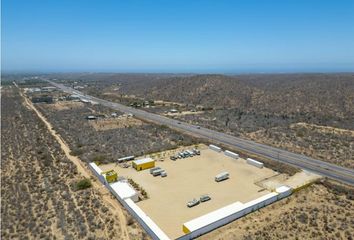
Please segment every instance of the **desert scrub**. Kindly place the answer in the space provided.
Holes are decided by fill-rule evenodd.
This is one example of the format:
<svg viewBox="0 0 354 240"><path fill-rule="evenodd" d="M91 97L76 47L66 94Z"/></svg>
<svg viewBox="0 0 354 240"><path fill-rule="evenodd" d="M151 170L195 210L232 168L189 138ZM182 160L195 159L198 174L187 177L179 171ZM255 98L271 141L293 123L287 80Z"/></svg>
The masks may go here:
<svg viewBox="0 0 354 240"><path fill-rule="evenodd" d="M92 186L91 180L86 178L81 180L80 179L77 183L76 181L75 188L77 190L81 190L89 188Z"/></svg>

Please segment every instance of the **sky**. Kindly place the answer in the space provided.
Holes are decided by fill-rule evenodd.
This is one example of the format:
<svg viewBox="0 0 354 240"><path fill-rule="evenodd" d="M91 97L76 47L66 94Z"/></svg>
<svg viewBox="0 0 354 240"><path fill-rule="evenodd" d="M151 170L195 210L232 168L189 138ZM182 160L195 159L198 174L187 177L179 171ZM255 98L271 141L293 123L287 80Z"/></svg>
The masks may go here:
<svg viewBox="0 0 354 240"><path fill-rule="evenodd" d="M144 0L2 0L1 13L1 66L3 72L63 72L67 71L110 72L210 72L227 73L250 72L327 72L354 71L354 0L348 0L204 0L166 0L162 1Z"/></svg>

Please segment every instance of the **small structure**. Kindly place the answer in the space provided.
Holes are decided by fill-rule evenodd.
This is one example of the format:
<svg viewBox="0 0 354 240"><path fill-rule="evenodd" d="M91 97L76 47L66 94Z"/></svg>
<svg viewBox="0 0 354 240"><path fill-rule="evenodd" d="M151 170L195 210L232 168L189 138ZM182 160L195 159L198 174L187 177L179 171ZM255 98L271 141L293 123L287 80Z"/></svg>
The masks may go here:
<svg viewBox="0 0 354 240"><path fill-rule="evenodd" d="M220 152L223 150L219 147L211 144L209 146L210 149L216 151L216 152Z"/></svg>
<svg viewBox="0 0 354 240"><path fill-rule="evenodd" d="M117 194L120 198L124 200L129 199L129 198L135 202L137 202L139 201L139 197L137 192L134 189L134 188L129 185L130 184L124 181L117 181L119 182L112 183L110 186L114 192L113 194Z"/></svg>
<svg viewBox="0 0 354 240"><path fill-rule="evenodd" d="M133 168L134 168L138 171L139 171L155 167L155 160L154 160L150 158L143 158L145 159L141 159L133 161L132 164Z"/></svg>
<svg viewBox="0 0 354 240"><path fill-rule="evenodd" d="M239 158L239 154L232 152L228 150L225 150L224 154L227 156L231 157L235 159L238 159Z"/></svg>
<svg viewBox="0 0 354 240"><path fill-rule="evenodd" d="M247 163L254 166L259 168L263 168L264 164L261 162L255 160L251 158L247 158Z"/></svg>
<svg viewBox="0 0 354 240"><path fill-rule="evenodd" d="M103 178L105 179L107 183L112 183L117 181L118 179L118 175L114 170L111 170L103 172L100 174L105 177Z"/></svg>
<svg viewBox="0 0 354 240"><path fill-rule="evenodd" d="M57 87L50 86L46 86L48 87L42 87L41 90L43 92L51 92L57 89L55 88Z"/></svg>

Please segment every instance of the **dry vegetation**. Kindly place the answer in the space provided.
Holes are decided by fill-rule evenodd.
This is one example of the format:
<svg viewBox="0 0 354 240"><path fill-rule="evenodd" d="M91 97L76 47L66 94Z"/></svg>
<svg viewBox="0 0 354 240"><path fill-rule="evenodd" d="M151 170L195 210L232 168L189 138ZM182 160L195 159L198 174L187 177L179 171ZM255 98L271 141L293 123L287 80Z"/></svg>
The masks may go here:
<svg viewBox="0 0 354 240"><path fill-rule="evenodd" d="M113 129L128 128L140 126L144 123L140 120L132 117L123 116L119 116L121 117L114 118L102 119L98 120L90 121L89 122L93 128L97 131L103 131Z"/></svg>
<svg viewBox="0 0 354 240"><path fill-rule="evenodd" d="M2 158L1 165L1 239L118 239L122 237L122 225L117 214L103 201L100 193L93 187L78 191L74 184L83 179L76 167L65 155L60 146L50 134L43 122L30 109L26 107L16 88L2 88L1 117ZM128 228L130 237L134 239L141 239L146 237L134 220L130 220Z"/></svg>
<svg viewBox="0 0 354 240"><path fill-rule="evenodd" d="M162 100L183 103L186 109L196 109L201 106L206 110L203 114L186 115L174 116L182 120L212 129L275 146L347 167L354 168L354 153L353 144L354 116L354 74L279 74L277 75L243 75L235 76L209 75L154 77L143 80L143 78L127 81L118 75L110 80L105 79L103 83L93 82L86 91L107 99L107 97L98 93L113 90L110 85L120 86L116 90L116 97L110 95L108 99L128 104L128 100L122 100L120 96L133 96L147 100ZM156 108L146 110L162 114L166 109L162 106L160 111ZM351 131L341 131L342 128ZM304 122L308 125L300 125ZM98 74L97 78L103 77Z"/></svg>
<svg viewBox="0 0 354 240"><path fill-rule="evenodd" d="M111 121L116 122L112 118L97 120L86 120L85 117L93 114L110 116L112 111L100 105L84 105L78 108L59 110L51 104L36 104L36 106L46 117L52 124L55 129L71 147L73 155L79 155L82 160L87 161L97 161L102 163L106 163L114 161L121 157L132 155L138 156L167 149L176 147L184 144L191 145L194 141L192 138L176 132L166 127L147 123L140 124L141 120L130 120L134 124L125 124L118 128L110 126L100 128L100 124Z"/></svg>
<svg viewBox="0 0 354 240"><path fill-rule="evenodd" d="M253 140L289 150L289 151L296 152L339 165L354 169L354 131L314 125L302 123L294 124L287 127L277 127L246 134L247 137Z"/></svg>
<svg viewBox="0 0 354 240"><path fill-rule="evenodd" d="M329 188L321 184L316 184L306 189L295 193L288 198L280 201L258 211L250 214L244 217L199 238L202 239L243 239L247 240L256 239L354 239L354 189L345 187L345 191L339 191L335 189L344 190L339 186L333 185Z"/></svg>

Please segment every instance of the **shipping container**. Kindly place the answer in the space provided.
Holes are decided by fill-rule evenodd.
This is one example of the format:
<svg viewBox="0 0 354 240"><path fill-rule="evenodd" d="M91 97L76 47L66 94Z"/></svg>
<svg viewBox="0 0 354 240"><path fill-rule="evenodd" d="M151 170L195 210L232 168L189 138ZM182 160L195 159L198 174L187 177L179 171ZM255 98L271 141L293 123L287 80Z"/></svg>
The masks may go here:
<svg viewBox="0 0 354 240"><path fill-rule="evenodd" d="M212 150L217 151L215 152L220 152L223 150L221 148L211 144L210 146L209 144L209 148Z"/></svg>
<svg viewBox="0 0 354 240"><path fill-rule="evenodd" d="M264 164L261 162L255 160L251 158L247 158L247 163L254 166L259 168L263 168Z"/></svg>

